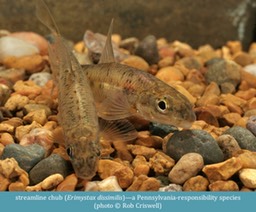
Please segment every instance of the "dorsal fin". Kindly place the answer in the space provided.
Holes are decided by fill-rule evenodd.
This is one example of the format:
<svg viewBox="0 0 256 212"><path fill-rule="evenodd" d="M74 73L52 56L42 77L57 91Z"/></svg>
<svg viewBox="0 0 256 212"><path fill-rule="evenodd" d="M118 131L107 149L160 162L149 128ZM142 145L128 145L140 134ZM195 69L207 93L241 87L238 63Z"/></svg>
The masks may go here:
<svg viewBox="0 0 256 212"><path fill-rule="evenodd" d="M101 56L99 63L108 63L115 62L113 50L111 36L112 36L113 24L114 19L112 19L111 22L108 32L108 33L105 45L102 53Z"/></svg>
<svg viewBox="0 0 256 212"><path fill-rule="evenodd" d="M51 32L56 36L60 36L60 33L58 28L50 11L49 10L48 6L46 4L43 0L37 0L36 7L36 15L39 20L47 27L48 27Z"/></svg>

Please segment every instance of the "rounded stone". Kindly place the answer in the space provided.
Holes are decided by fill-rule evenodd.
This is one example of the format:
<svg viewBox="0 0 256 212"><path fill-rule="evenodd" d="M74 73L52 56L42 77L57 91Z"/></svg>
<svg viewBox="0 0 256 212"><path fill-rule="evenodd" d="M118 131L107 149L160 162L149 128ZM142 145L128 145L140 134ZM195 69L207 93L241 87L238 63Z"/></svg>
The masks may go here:
<svg viewBox="0 0 256 212"><path fill-rule="evenodd" d="M215 82L224 89L225 93L230 93L234 91L233 89L239 84L241 80L240 71L240 66L238 65L234 62L230 60L218 59L215 58L207 62L207 71L205 75L207 82L209 83L213 81Z"/></svg>
<svg viewBox="0 0 256 212"><path fill-rule="evenodd" d="M158 64L157 63L159 59L159 55L157 47L157 44L155 36L151 35L148 35L140 42L136 50L135 51L135 55L137 55L141 57L147 61L150 65L154 64Z"/></svg>
<svg viewBox="0 0 256 212"><path fill-rule="evenodd" d="M242 149L246 149L252 151L256 151L256 137L247 129L239 126L235 126L225 131L223 134L228 134L234 137L236 141L237 141L239 145Z"/></svg>
<svg viewBox="0 0 256 212"><path fill-rule="evenodd" d="M246 125L246 128L251 131L255 136L256 134L256 116L254 115L250 117L249 116L249 120L248 118Z"/></svg>
<svg viewBox="0 0 256 212"><path fill-rule="evenodd" d="M168 155L172 158L177 161L178 160L184 155L187 153L191 153L192 152L200 154L203 158L205 164L209 164L216 163L223 161L224 157L224 156L216 141L208 132L201 130L185 130L174 133L170 139L168 140L166 148L167 155Z"/></svg>
<svg viewBox="0 0 256 212"><path fill-rule="evenodd" d="M33 73L29 78L29 80L34 81L36 85L41 86L41 87L45 85L51 78L52 80L52 75L50 73L46 72L42 72L38 73Z"/></svg>
<svg viewBox="0 0 256 212"><path fill-rule="evenodd" d="M172 169L169 173L168 177L171 183L182 184L187 180L192 177L193 177L203 168L204 164L203 158L200 154L196 153L188 153L183 156L180 159L177 163Z"/></svg>
<svg viewBox="0 0 256 212"><path fill-rule="evenodd" d="M159 136L163 138L169 134L170 133L172 133L178 131L177 127L169 125L159 124L160 123L151 122L149 125L149 130L152 136L153 135Z"/></svg>
<svg viewBox="0 0 256 212"><path fill-rule="evenodd" d="M46 178L51 175L59 173L60 174L64 177L66 177L70 172L72 170L71 163L70 163L62 158L62 157L56 154L53 154L48 157L42 160L31 169L29 173L30 180L30 184L33 185L37 184L37 183L41 182Z"/></svg>
<svg viewBox="0 0 256 212"><path fill-rule="evenodd" d="M1 159L12 158L14 158L18 163L21 168L28 172L41 160L42 160L45 154L45 151L43 147L37 144L35 144L27 146L23 146L16 144L12 144L8 145L4 148L3 153Z"/></svg>

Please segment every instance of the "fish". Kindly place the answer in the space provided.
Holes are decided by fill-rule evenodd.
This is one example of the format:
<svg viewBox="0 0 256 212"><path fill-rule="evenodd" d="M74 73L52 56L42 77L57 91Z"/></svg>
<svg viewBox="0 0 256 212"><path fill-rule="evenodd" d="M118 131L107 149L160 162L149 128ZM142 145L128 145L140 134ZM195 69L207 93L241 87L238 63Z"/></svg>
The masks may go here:
<svg viewBox="0 0 256 212"><path fill-rule="evenodd" d="M55 77L57 77L58 101L58 120L63 130L66 149L77 177L84 179L90 179L95 175L100 155L99 130L99 122L89 81L81 66L72 52L65 42L63 38L60 34L56 24L47 6L43 0L38 0L36 6L36 14L38 18L44 25L50 29L55 39L54 44L48 44L50 64Z"/></svg>
<svg viewBox="0 0 256 212"><path fill-rule="evenodd" d="M57 83L58 95L58 121L62 127L57 136L64 137L65 146L75 172L78 177L84 179L90 179L96 174L99 158L100 160L100 139L106 139L114 141L127 141L134 140L137 136L137 132L133 125L128 120L124 119L116 120L117 121L100 119L97 113L93 95L91 89L89 80L75 56L60 33L51 13L43 0L37 0L36 9L36 14L39 20L47 27L48 27L54 36L54 43L48 44L49 58L50 63L54 78ZM58 141L55 143L63 143Z"/></svg>
<svg viewBox="0 0 256 212"><path fill-rule="evenodd" d="M186 97L174 88L147 72L122 64L116 62L114 56L111 38L113 26L113 21L112 19L109 29L106 42L98 64L88 64L82 66L85 73L89 81L95 101L95 104L98 112L98 116L106 120L114 120L123 119L134 116L153 122L184 128L189 128L196 119L195 114L193 110L193 106Z"/></svg>

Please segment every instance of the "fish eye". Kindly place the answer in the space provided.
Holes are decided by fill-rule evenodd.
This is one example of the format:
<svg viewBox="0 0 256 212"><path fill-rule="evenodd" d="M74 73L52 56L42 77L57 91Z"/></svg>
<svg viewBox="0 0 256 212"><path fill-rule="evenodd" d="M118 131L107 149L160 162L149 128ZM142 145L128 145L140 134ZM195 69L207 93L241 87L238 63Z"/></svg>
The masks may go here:
<svg viewBox="0 0 256 212"><path fill-rule="evenodd" d="M162 98L164 99L158 99L156 102L156 106L159 112L164 113L166 113L169 106L167 101L166 98Z"/></svg>
<svg viewBox="0 0 256 212"><path fill-rule="evenodd" d="M67 153L71 159L73 158L73 154L72 147L68 147L66 150Z"/></svg>

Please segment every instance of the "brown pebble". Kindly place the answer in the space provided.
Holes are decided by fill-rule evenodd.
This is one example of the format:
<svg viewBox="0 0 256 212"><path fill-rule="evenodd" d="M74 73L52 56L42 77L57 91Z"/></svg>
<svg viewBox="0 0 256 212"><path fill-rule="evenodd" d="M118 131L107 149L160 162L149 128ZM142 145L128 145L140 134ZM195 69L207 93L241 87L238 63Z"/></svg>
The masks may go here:
<svg viewBox="0 0 256 212"><path fill-rule="evenodd" d="M243 99L248 100L249 100L254 97L256 96L256 89L254 88L250 88L247 90L240 90L235 93L235 97L236 96Z"/></svg>
<svg viewBox="0 0 256 212"><path fill-rule="evenodd" d="M204 177L200 175L197 175L199 176L192 177L185 182L183 186L183 191L207 191L208 185L209 185L209 181Z"/></svg>
<svg viewBox="0 0 256 212"><path fill-rule="evenodd" d="M252 192L253 190L243 186L240 190L240 191L245 192Z"/></svg>
<svg viewBox="0 0 256 212"><path fill-rule="evenodd" d="M8 187L8 190L11 191L25 191L26 186L21 182L15 182L11 183Z"/></svg>
<svg viewBox="0 0 256 212"><path fill-rule="evenodd" d="M161 68L157 73L155 76L159 79L167 83L171 82L172 81L184 81L184 76L182 72L177 68L173 66L166 66L168 67Z"/></svg>
<svg viewBox="0 0 256 212"><path fill-rule="evenodd" d="M233 60L238 64L244 67L245 66L246 66L253 63L253 59L250 54L249 54L245 52L240 52L236 53L233 57Z"/></svg>
<svg viewBox="0 0 256 212"><path fill-rule="evenodd" d="M233 157L223 162L209 165L204 166L204 167L202 170L206 175L209 181L212 182L220 180L227 180L231 177L242 168L242 166L237 158Z"/></svg>
<svg viewBox="0 0 256 212"><path fill-rule="evenodd" d="M173 65L175 60L174 61L174 57L166 57L164 58L160 60L159 60L158 64L159 68L162 68Z"/></svg>
<svg viewBox="0 0 256 212"><path fill-rule="evenodd" d="M22 81L21 80L17 81L14 85L13 88L17 94L19 94L23 96L34 96L34 97L38 96L41 92L42 88L40 86L36 85L34 81Z"/></svg>
<svg viewBox="0 0 256 212"><path fill-rule="evenodd" d="M119 184L121 188L126 188L131 185L134 175L133 171L129 167L122 164L118 162L111 160L105 159L107 160L100 160L98 166L98 173L101 179L105 179L108 177L112 176L116 176Z"/></svg>
<svg viewBox="0 0 256 212"><path fill-rule="evenodd" d="M45 58L40 55L31 55L27 56L17 57L11 56L4 58L3 63L6 67L10 68L23 69L27 70L30 74L35 73L41 71L44 67L46 63L46 62Z"/></svg>
<svg viewBox="0 0 256 212"><path fill-rule="evenodd" d="M237 183L231 180L225 181L219 180L217 181L216 181L210 184L209 187L210 191L239 191L239 187L238 187Z"/></svg>
<svg viewBox="0 0 256 212"><path fill-rule="evenodd" d="M146 175L146 177L149 173L150 169L150 165L147 161L145 157L140 155L137 155L133 161L132 164L134 168L134 175L137 176L142 175Z"/></svg>
<svg viewBox="0 0 256 212"><path fill-rule="evenodd" d="M11 134L7 133L3 133L1 134L0 135L0 143L4 145L5 146L9 144L13 144L14 142L14 140Z"/></svg>
<svg viewBox="0 0 256 212"><path fill-rule="evenodd" d="M117 157L123 160L130 161L130 163L133 159L133 157L129 151L128 152L127 146L127 142L122 141L118 140L117 141L113 141L113 145L116 150L117 153Z"/></svg>
<svg viewBox="0 0 256 212"><path fill-rule="evenodd" d="M245 187L246 186L247 188L251 188L255 189L256 187L256 169L252 169L246 168L245 169L241 169L239 172L239 177Z"/></svg>
<svg viewBox="0 0 256 212"><path fill-rule="evenodd" d="M236 124L241 118L241 115L237 113L233 113L235 112L231 113L225 114L224 113L223 118L228 126L232 126Z"/></svg>
<svg viewBox="0 0 256 212"><path fill-rule="evenodd" d="M43 127L40 124L34 121L29 125L26 125L17 127L15 133L16 138L20 141L23 137L25 135L29 134L29 132L33 129Z"/></svg>
<svg viewBox="0 0 256 212"><path fill-rule="evenodd" d="M203 168L204 162L203 158L200 154L196 153L188 153L184 155L183 155L175 165L170 172L168 176L170 182L178 184L183 184L185 181L194 176Z"/></svg>
<svg viewBox="0 0 256 212"><path fill-rule="evenodd" d="M32 111L27 114L27 115L23 117L23 120L29 123L32 123L34 121L40 124L40 125L44 125L47 121L47 113L44 109L40 109L38 110Z"/></svg>
<svg viewBox="0 0 256 212"><path fill-rule="evenodd" d="M148 147L151 147L156 149L161 148L163 140L161 137L157 136L151 136L149 131L139 131L138 134L135 144Z"/></svg>
<svg viewBox="0 0 256 212"><path fill-rule="evenodd" d="M23 96L19 94L14 94L16 95L12 95L7 101L4 106L5 106L6 109L11 111L16 110L22 109L27 103L28 105L29 99L27 96Z"/></svg>
<svg viewBox="0 0 256 212"><path fill-rule="evenodd" d="M164 153L159 151L157 151L157 153L153 155L154 156L150 158L149 161L151 165L151 167L157 175L158 174L162 175L164 174L168 174L173 166L174 166L175 162L173 159Z"/></svg>
<svg viewBox="0 0 256 212"><path fill-rule="evenodd" d="M242 167L243 168L249 168L256 169L256 152L252 152L247 150L245 150L243 151L239 153L238 154L239 150L236 155L235 153L232 154L236 157L237 157L238 160Z"/></svg>
<svg viewBox="0 0 256 212"><path fill-rule="evenodd" d="M11 181L7 178L5 178L1 173L0 175L0 191L6 191L7 190L9 185L10 185Z"/></svg>
<svg viewBox="0 0 256 212"><path fill-rule="evenodd" d="M149 64L142 58L138 56L132 55L134 56L130 56L122 61L121 63L125 65L126 65L139 69L139 70L148 71L149 67Z"/></svg>
<svg viewBox="0 0 256 212"><path fill-rule="evenodd" d="M5 147L1 142L0 144L0 158L2 155L3 151Z"/></svg>
<svg viewBox="0 0 256 212"><path fill-rule="evenodd" d="M227 45L227 46L230 50L232 54L234 54L242 51L242 45L240 41L228 41L226 45Z"/></svg>
<svg viewBox="0 0 256 212"><path fill-rule="evenodd" d="M148 159L152 157L156 152L157 151L153 148L146 147L139 145L135 145L129 144L131 145L127 145L128 150L131 151L132 154L135 155L142 155L146 157Z"/></svg>
<svg viewBox="0 0 256 212"><path fill-rule="evenodd" d="M131 185L126 191L158 191L160 187L160 183L156 178L150 177L143 175L139 175L141 176L136 177Z"/></svg>
<svg viewBox="0 0 256 212"><path fill-rule="evenodd" d="M59 191L70 191L68 192L74 191L78 182L78 179L75 174L72 174L68 176L63 180L65 181L63 181L58 185L56 190Z"/></svg>
<svg viewBox="0 0 256 212"><path fill-rule="evenodd" d="M224 159L227 159L232 157L234 153L241 149L238 143L233 136L226 134L222 134L224 135L219 136L216 140L224 155Z"/></svg>
<svg viewBox="0 0 256 212"><path fill-rule="evenodd" d="M62 175L57 173L58 174L54 174L49 176L43 180L41 184L41 188L44 190L50 190L57 186L58 185L62 182L63 182L64 178Z"/></svg>

